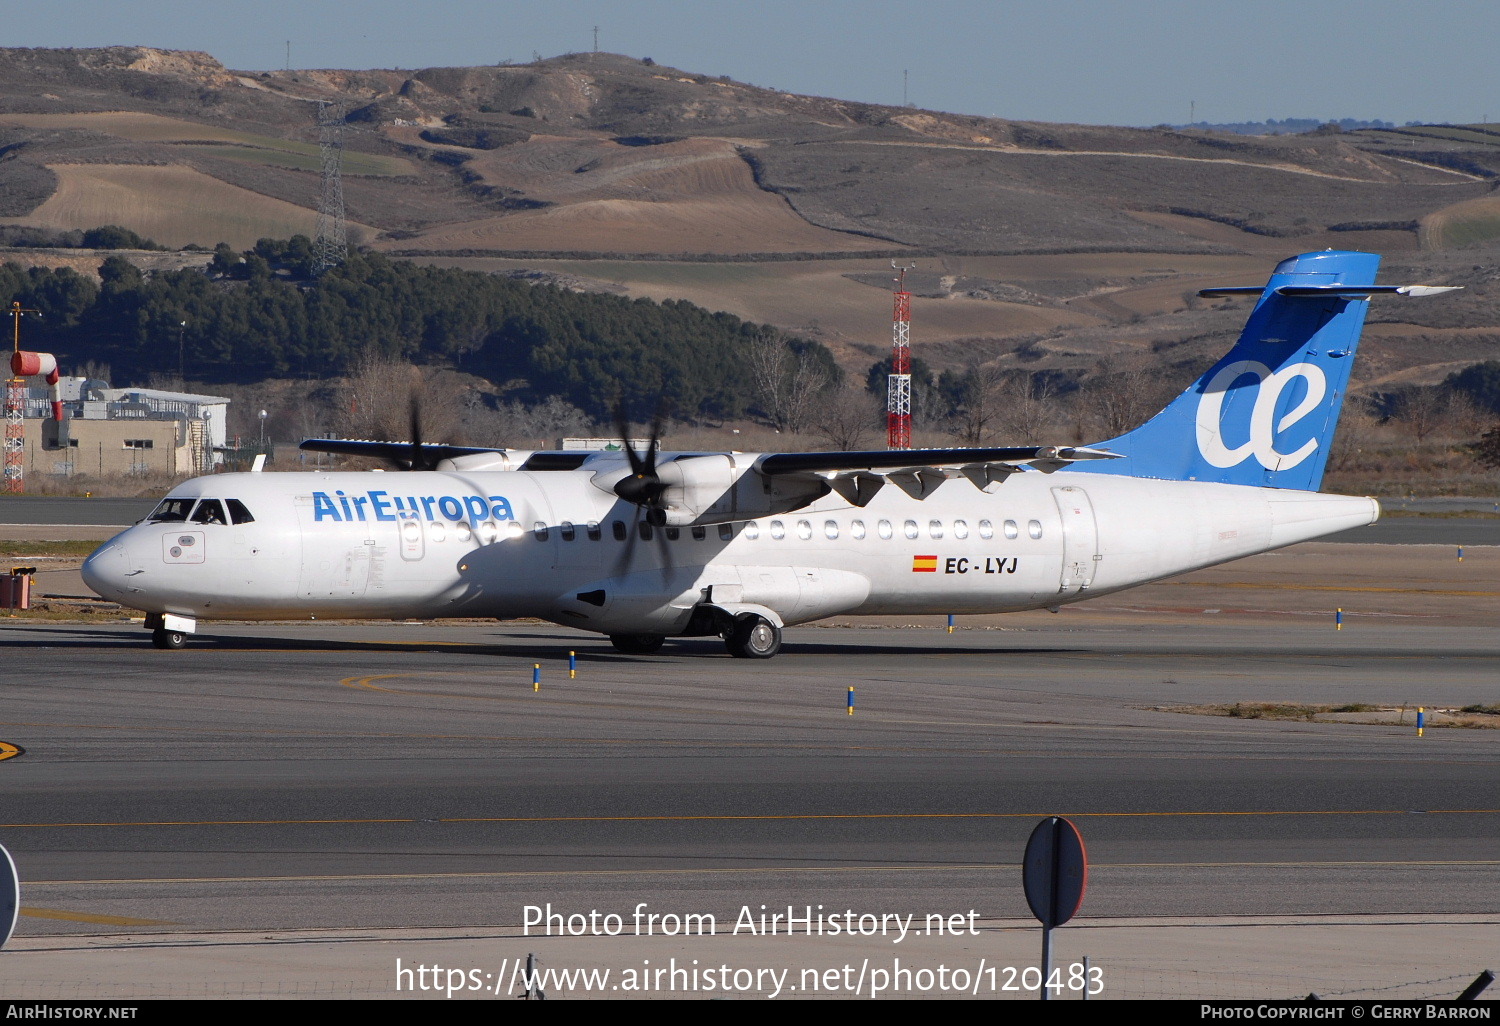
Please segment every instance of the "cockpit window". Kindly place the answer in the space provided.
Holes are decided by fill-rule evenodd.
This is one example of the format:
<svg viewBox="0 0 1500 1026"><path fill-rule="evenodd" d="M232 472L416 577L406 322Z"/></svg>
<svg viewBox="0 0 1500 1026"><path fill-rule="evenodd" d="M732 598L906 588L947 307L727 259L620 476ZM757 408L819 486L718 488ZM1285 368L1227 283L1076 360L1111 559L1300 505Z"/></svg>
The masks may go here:
<svg viewBox="0 0 1500 1026"><path fill-rule="evenodd" d="M147 518L148 522L185 522L196 500L192 498L174 498L170 497L163 500Z"/></svg>
<svg viewBox="0 0 1500 1026"><path fill-rule="evenodd" d="M233 498L225 501L232 523L236 525L245 524L254 522L254 518L242 502Z"/></svg>
<svg viewBox="0 0 1500 1026"><path fill-rule="evenodd" d="M205 499L200 501L193 513L191 519L193 523L223 525L228 523L222 504L218 499Z"/></svg>

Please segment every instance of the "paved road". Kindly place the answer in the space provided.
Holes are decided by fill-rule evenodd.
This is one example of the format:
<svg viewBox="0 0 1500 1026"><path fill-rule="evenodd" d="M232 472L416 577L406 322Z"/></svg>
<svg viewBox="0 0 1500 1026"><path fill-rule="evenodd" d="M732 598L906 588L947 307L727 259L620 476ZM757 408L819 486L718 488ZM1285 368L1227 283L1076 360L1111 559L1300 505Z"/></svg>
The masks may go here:
<svg viewBox="0 0 1500 1026"><path fill-rule="evenodd" d="M1447 516L1416 516L1386 516L1372 525L1332 535L1323 540L1330 542L1368 544L1472 546L1500 545L1500 518Z"/></svg>
<svg viewBox="0 0 1500 1026"><path fill-rule="evenodd" d="M1002 631L794 629L786 652L768 665L729 659L715 643L684 642L653 658L627 658L561 628L521 625L220 626L183 653L156 652L137 627L8 626L0 738L26 753L0 763L6 802L0 834L28 880L26 904L63 915L22 919L26 935L189 930L519 925L525 906L731 915L746 903L1025 917L1015 864L1036 820L1056 812L1076 817L1093 857L1091 916L1496 912L1500 885L1500 757L1492 731L1441 730L1419 740L1409 728L1197 717L1156 710L1156 705L1236 701L1493 703L1500 649L1493 630L1414 624L1398 632L1333 633L1314 626L1220 622L1175 626L1064 615ZM566 679L567 650L582 652L581 678ZM533 663L545 666L543 689L531 690ZM847 687L857 687L858 712L846 714Z"/></svg>

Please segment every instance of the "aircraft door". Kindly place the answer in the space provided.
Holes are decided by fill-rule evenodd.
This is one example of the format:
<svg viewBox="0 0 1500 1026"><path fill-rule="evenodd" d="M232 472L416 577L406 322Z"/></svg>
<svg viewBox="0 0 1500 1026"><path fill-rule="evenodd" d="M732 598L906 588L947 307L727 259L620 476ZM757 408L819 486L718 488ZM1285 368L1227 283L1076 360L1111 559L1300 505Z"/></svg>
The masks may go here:
<svg viewBox="0 0 1500 1026"><path fill-rule="evenodd" d="M1098 529L1093 506L1086 492L1078 486L1053 487L1052 491L1060 516L1063 548L1059 594L1070 595L1087 590L1093 582L1098 562L1101 558L1098 541Z"/></svg>
<svg viewBox="0 0 1500 1026"><path fill-rule="evenodd" d="M425 554L425 543L424 526L415 512L402 511L397 528L400 539L400 550L402 559L408 562L420 561Z"/></svg>

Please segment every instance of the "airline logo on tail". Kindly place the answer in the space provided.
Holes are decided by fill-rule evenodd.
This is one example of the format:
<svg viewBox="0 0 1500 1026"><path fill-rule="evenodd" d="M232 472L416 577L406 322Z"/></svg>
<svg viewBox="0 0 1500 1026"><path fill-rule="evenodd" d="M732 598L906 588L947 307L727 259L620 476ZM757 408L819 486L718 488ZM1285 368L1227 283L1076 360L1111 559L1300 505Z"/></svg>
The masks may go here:
<svg viewBox="0 0 1500 1026"><path fill-rule="evenodd" d="M1256 303L1236 344L1226 356L1158 414L1139 427L1094 446L1118 453L1122 458L1107 465L1077 465L1071 471L1305 490L1319 488L1370 299L1376 296L1431 296L1453 290L1456 286L1376 285L1377 255L1330 250L1300 255L1279 263L1265 286L1220 286L1199 290L1204 298L1255 297Z"/></svg>
<svg viewBox="0 0 1500 1026"><path fill-rule="evenodd" d="M1309 457L1320 445L1317 435L1308 439L1293 452L1283 453L1276 448L1277 436L1286 432L1316 410L1327 392L1327 377L1317 365L1305 362L1289 365L1274 371L1257 360L1240 360L1224 366L1207 381L1198 405L1196 420L1198 448L1205 461L1214 467L1229 468L1241 464L1252 456L1267 470L1285 470L1295 467ZM1226 395L1235 382L1246 376L1255 376L1257 390L1248 421L1248 438L1231 449L1224 440L1224 406ZM1298 377L1306 383L1302 397L1295 407L1277 419L1276 415L1284 390Z"/></svg>

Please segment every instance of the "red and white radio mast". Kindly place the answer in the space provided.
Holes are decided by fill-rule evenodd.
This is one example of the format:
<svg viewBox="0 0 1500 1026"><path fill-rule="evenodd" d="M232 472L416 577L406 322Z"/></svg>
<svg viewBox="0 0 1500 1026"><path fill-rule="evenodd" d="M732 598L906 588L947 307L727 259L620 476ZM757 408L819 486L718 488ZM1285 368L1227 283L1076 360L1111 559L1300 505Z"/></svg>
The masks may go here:
<svg viewBox="0 0 1500 1026"><path fill-rule="evenodd" d="M26 377L42 376L52 386L51 403L54 419L60 422L63 418L63 407L58 390L60 376L54 355L19 350L19 325L22 314L40 311L24 308L16 300L8 312L13 318L13 351L9 364L12 375L7 381L4 409L5 428L4 441L4 492L16 494L24 493L24 416L27 396Z"/></svg>
<svg viewBox="0 0 1500 1026"><path fill-rule="evenodd" d="M14 323L14 340L12 362L12 376L7 379L4 406L4 463L3 476L5 492L15 494L24 493L24 414L27 392L26 383L15 363L19 358L19 324L22 313L36 311L24 310L19 302L13 302L9 311Z"/></svg>
<svg viewBox="0 0 1500 1026"><path fill-rule="evenodd" d="M894 303L892 365L888 380L888 450L906 450L911 448L911 420L910 293L904 290L905 273L916 265L898 266L893 260L890 266L899 273L895 280Z"/></svg>

